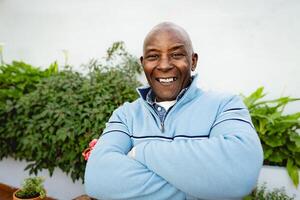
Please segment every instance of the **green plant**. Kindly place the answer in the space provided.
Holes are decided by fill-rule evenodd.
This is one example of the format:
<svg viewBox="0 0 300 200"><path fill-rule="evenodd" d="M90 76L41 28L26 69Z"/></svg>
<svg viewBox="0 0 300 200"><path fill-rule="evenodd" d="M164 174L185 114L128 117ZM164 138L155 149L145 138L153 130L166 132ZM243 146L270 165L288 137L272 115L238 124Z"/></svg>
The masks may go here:
<svg viewBox="0 0 300 200"><path fill-rule="evenodd" d="M85 162L81 155L86 146L93 138L97 138L101 135L106 123L114 110L126 101L133 101L138 97L135 88L141 84L135 79L141 68L137 59L126 52L122 43L118 43L111 46L108 57L103 61L93 60L85 66L89 69L89 73L85 75L72 71L71 68L59 72L41 80L35 85L35 89L29 93L20 97L14 107L16 115L12 118L8 118L4 124L0 127L0 138L10 149L0 146L0 157L9 156L19 159L24 159L30 162L26 168L31 173L37 174L38 170L48 169L51 176L55 167L59 167L63 171L70 175L73 180L83 179L85 167Z"/></svg>
<svg viewBox="0 0 300 200"><path fill-rule="evenodd" d="M52 75L58 73L58 66L55 62L49 66L46 70L42 70L38 68L32 66L23 62L14 61L10 64L4 64L0 65L0 145L1 149L0 154L0 160L4 157L9 155L9 152L15 151L16 140L12 135L15 133L6 134L10 131L18 131L18 128L14 129L13 127L10 127L12 119L17 118L17 114L16 105L21 97L30 93L36 89L36 85L44 78L50 77Z"/></svg>
<svg viewBox="0 0 300 200"><path fill-rule="evenodd" d="M43 185L44 179L41 177L29 177L31 178L26 178L23 183L21 189L17 191L15 195L19 198L25 198L23 199L38 197L39 195L41 199L45 198L46 196L46 191Z"/></svg>
<svg viewBox="0 0 300 200"><path fill-rule="evenodd" d="M284 188L279 189L277 188L273 189L272 191L268 191L266 185L267 184L263 184L263 185L257 188L249 195L243 198L243 200L294 200L295 198L295 196L291 197L287 195Z"/></svg>
<svg viewBox="0 0 300 200"><path fill-rule="evenodd" d="M36 88L36 84L43 78L51 76L53 74L57 73L58 69L58 66L56 62L52 64L45 70L41 70L38 68L32 66L23 62L18 61L14 61L10 64L6 64L0 65L0 112L5 110L6 105L10 106L17 100L22 96L32 91Z"/></svg>
<svg viewBox="0 0 300 200"><path fill-rule="evenodd" d="M299 133L300 121L300 111L292 114L284 114L284 109L286 105L292 102L300 100L297 98L283 97L272 100L261 100L265 95L263 92L263 86L247 97L244 97L244 101L250 112L253 123L260 138L264 152L264 164L269 165L286 166L288 173L296 187L299 183L299 177L298 170L300 166L300 137Z"/></svg>

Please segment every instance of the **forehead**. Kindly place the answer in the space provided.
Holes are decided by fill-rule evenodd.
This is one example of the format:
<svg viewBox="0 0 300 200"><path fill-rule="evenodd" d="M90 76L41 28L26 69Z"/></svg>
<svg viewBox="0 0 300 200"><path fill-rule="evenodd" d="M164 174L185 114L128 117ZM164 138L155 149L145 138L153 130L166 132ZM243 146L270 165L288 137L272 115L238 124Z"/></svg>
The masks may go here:
<svg viewBox="0 0 300 200"><path fill-rule="evenodd" d="M154 30L149 33L145 39L144 44L144 52L150 49L155 48L172 48L175 46L185 47L188 51L190 47L188 37L185 33L179 30L177 30L173 28L166 28L164 29L160 29Z"/></svg>

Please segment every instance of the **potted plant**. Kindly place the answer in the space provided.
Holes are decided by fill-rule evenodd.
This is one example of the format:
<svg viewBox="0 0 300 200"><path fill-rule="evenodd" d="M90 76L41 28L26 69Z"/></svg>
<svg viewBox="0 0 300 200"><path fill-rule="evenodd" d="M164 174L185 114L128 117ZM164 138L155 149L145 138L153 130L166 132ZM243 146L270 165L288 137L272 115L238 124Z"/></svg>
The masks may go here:
<svg viewBox="0 0 300 200"><path fill-rule="evenodd" d="M45 198L46 196L46 191L43 185L44 179L41 177L31 177L25 179L22 185L22 187L13 193L13 200L24 200L22 199L31 200L40 200Z"/></svg>
<svg viewBox="0 0 300 200"><path fill-rule="evenodd" d="M276 188L272 190L268 190L266 185L265 183L261 186L256 188L252 193L242 199L245 200L295 200L295 195L293 196L292 197L287 194L286 193L284 188L279 188L281 189Z"/></svg>
<svg viewBox="0 0 300 200"><path fill-rule="evenodd" d="M274 182L281 182L281 186L275 186L280 187L284 186L286 189L300 194L300 192L297 188L299 184L300 154L300 136L299 132L300 124L300 112L289 114L284 114L284 108L291 102L299 101L299 98L282 97L272 100L263 100L264 94L262 86L246 98L244 95L244 102L248 108L251 115L252 121L260 139L264 150L264 166L262 171L266 172L269 174L260 177L274 177L278 180L272 180L270 183L274 184ZM285 179L280 181L278 179L281 175L288 174L291 181ZM269 176L271 171L276 173L271 176ZM282 185L284 181L289 185ZM286 167L285 171L282 167Z"/></svg>

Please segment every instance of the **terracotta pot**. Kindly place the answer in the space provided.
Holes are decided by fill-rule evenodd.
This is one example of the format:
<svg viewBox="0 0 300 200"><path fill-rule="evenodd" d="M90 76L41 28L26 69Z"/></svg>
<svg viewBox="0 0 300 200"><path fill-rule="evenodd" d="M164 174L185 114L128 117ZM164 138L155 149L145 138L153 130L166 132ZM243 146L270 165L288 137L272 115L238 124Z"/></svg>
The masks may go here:
<svg viewBox="0 0 300 200"><path fill-rule="evenodd" d="M22 199L24 198L19 198L15 195L17 191L18 191L20 190L16 190L13 194L13 200L43 200L38 196L39 197L30 198Z"/></svg>

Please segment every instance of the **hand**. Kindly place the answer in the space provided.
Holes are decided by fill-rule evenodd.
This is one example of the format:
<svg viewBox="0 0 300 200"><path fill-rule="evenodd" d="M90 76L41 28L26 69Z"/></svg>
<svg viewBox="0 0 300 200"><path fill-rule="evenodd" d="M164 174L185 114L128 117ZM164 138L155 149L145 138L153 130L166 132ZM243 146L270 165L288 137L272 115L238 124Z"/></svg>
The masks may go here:
<svg viewBox="0 0 300 200"><path fill-rule="evenodd" d="M87 161L91 153L91 152L96 144L98 140L99 139L94 139L89 143L89 147L85 149L82 153L82 155L86 161Z"/></svg>
<svg viewBox="0 0 300 200"><path fill-rule="evenodd" d="M134 147L128 152L127 156L128 156L133 159L135 159L136 153L136 148Z"/></svg>

